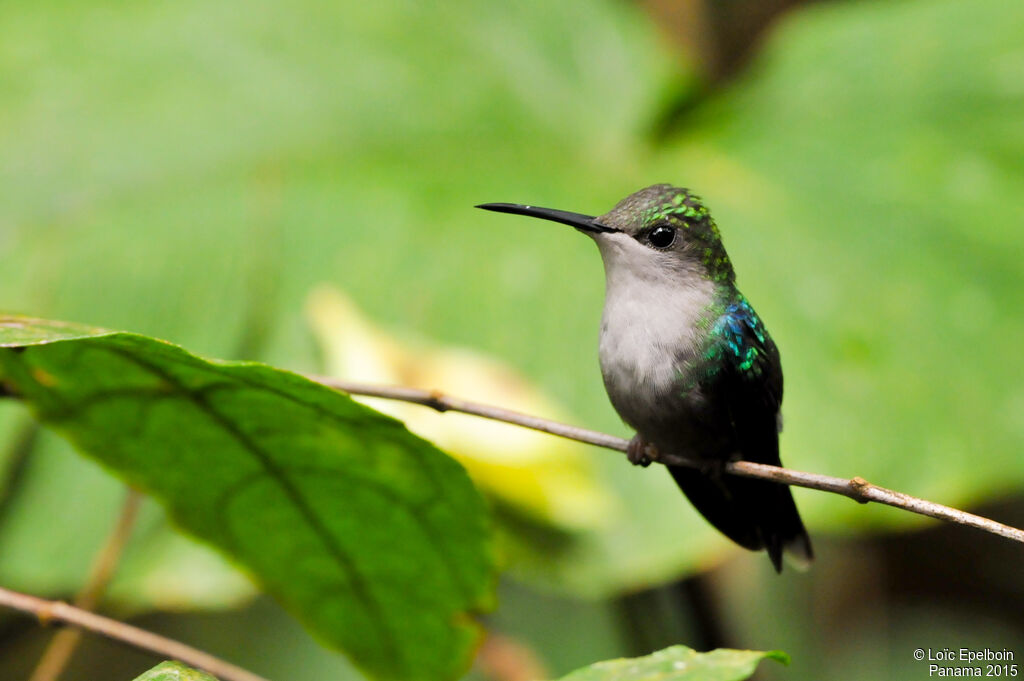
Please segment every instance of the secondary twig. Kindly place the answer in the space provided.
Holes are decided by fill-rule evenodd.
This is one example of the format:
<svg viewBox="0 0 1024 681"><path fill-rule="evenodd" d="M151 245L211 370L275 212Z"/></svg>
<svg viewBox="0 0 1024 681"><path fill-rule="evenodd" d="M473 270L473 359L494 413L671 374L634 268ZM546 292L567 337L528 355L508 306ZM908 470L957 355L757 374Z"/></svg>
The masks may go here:
<svg viewBox="0 0 1024 681"><path fill-rule="evenodd" d="M533 681L552 677L534 650L516 638L493 631L488 632L479 649L475 663L484 676L493 681Z"/></svg>
<svg viewBox="0 0 1024 681"><path fill-rule="evenodd" d="M60 622L74 625L153 653L164 659L178 660L190 666L207 671L222 681L268 681L262 677L185 644L127 624L83 610L59 601L52 601L13 591L0 587L0 606L5 606L34 615L43 623Z"/></svg>
<svg viewBox="0 0 1024 681"><path fill-rule="evenodd" d="M744 461L736 461L726 464L725 471L730 474L841 494L862 503L874 502L888 505L915 513L980 529L1024 544L1024 531L983 517L875 485L859 477L847 479ZM617 437L489 405L481 404L445 395L441 392L404 387L372 385L315 376L311 379L349 394L398 400L422 405L440 411L457 411L536 430L585 443L623 452L627 449L628 441ZM659 453L658 461L665 464L695 467L694 462L676 454Z"/></svg>
<svg viewBox="0 0 1024 681"><path fill-rule="evenodd" d="M94 561L85 584L75 598L73 606L90 611L95 610L106 588L114 574L124 548L131 534L142 498L141 494L136 490L129 488L114 527ZM82 635L81 629L67 628L57 632L50 642L28 681L55 681L59 678L79 643Z"/></svg>

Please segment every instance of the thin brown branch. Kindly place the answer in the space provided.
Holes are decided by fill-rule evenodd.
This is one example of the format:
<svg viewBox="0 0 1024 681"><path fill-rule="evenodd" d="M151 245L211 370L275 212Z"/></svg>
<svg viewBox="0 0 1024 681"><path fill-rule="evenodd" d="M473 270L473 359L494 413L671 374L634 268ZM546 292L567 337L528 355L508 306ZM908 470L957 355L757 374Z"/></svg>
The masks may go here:
<svg viewBox="0 0 1024 681"><path fill-rule="evenodd" d="M730 474L841 494L861 503L875 502L888 505L914 513L977 528L1024 544L1024 531L983 517L872 484L859 477L847 479L744 461L727 463L724 470ZM315 381L349 394L398 400L422 405L440 411L457 411L536 430L569 439L621 452L626 452L628 441L617 437L489 405L481 404L445 395L441 392L411 388L363 384L322 377L310 377ZM695 463L687 458L673 454L660 454L658 461L665 464L695 467Z"/></svg>
<svg viewBox="0 0 1024 681"><path fill-rule="evenodd" d="M190 666L207 671L222 681L267 681L266 679L244 669L177 641L115 620L92 613L59 601L52 601L13 591L0 587L0 605L34 615L43 624L58 622L73 625L155 654L163 659L178 660Z"/></svg>
<svg viewBox="0 0 1024 681"><path fill-rule="evenodd" d="M142 497L137 490L129 488L114 527L96 556L85 584L74 600L74 606L87 611L95 610L115 572L121 556L133 529ZM81 629L67 628L57 632L50 642L28 681L55 681L59 678L81 640L82 634Z"/></svg>

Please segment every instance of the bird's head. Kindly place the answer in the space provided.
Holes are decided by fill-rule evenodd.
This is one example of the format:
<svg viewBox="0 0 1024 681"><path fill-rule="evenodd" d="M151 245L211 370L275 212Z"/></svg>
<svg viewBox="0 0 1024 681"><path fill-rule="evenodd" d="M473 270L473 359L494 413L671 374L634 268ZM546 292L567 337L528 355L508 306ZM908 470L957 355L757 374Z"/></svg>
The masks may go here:
<svg viewBox="0 0 1024 681"><path fill-rule="evenodd" d="M518 204L494 203L477 206L489 210L532 216L567 224L592 237L599 245L609 279L623 273L643 278L674 276L685 277L699 276L720 283L731 283L734 279L733 269L713 219L701 200L689 190L659 183L640 190L623 199L606 214L595 216Z"/></svg>

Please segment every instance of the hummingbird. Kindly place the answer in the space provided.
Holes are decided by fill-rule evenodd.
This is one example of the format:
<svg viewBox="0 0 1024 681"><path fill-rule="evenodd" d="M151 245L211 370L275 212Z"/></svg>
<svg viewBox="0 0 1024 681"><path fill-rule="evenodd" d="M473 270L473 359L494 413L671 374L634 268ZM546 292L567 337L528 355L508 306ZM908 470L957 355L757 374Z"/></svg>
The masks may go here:
<svg viewBox="0 0 1024 681"><path fill-rule="evenodd" d="M766 550L775 570L781 572L784 551L797 566L806 566L813 558L811 545L788 485L723 474L726 463L741 460L778 466L783 380L779 351L754 308L736 286L734 270L712 216L700 198L688 189L660 183L630 194L601 217L521 204L491 203L476 206L487 210L529 216L570 225L596 242L603 261L606 285L599 339L599 358L604 385L616 413L636 432L627 449L628 460L645 467L664 453L692 460L694 467L667 465L670 474L694 507L717 529L740 546L755 551Z"/></svg>

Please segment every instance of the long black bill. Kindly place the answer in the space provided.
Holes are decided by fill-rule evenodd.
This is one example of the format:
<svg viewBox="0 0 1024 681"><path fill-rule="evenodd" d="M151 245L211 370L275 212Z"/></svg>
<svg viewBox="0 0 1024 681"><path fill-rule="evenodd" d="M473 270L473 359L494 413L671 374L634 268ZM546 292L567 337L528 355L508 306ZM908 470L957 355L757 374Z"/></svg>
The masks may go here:
<svg viewBox="0 0 1024 681"><path fill-rule="evenodd" d="M593 233L607 233L620 231L595 222L596 217L565 211L519 204L503 203L488 203L475 206L478 208L498 212L530 216L569 225L580 230Z"/></svg>

